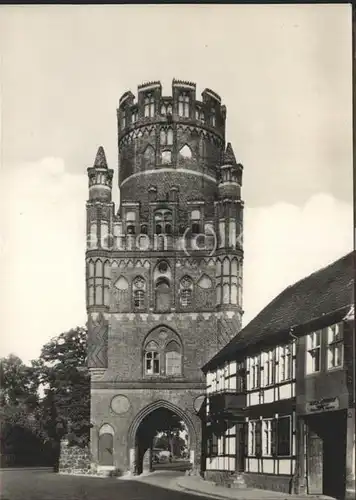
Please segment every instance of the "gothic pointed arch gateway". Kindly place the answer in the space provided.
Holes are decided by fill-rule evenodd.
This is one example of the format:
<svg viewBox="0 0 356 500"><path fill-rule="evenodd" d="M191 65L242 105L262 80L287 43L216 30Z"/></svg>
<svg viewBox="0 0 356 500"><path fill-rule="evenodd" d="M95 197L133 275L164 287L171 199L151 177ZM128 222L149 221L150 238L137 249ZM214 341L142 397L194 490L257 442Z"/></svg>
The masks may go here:
<svg viewBox="0 0 356 500"><path fill-rule="evenodd" d="M157 431L162 430L154 424L160 421L159 413L165 410L181 419L188 433L188 439L189 459L194 468L195 457L200 454L197 448L199 441L196 428L192 419L188 412L178 406L170 401L161 399L153 402L141 409L134 418L129 428L127 438L130 468L130 471L135 474L140 474L143 469L143 462L145 453L149 450L152 445L150 431Z"/></svg>
<svg viewBox="0 0 356 500"><path fill-rule="evenodd" d="M120 206L116 207L112 200L113 176L115 172L108 167L102 147L88 174L86 281L88 324L88 362L91 374L91 452L93 468L111 467L125 474L141 456L137 455L136 445L141 442L140 454L148 443L142 443L143 429L166 411L175 414L185 422L190 438L191 463L199 470L202 450L202 410L197 402L204 400L206 387L202 367L241 327L242 239L236 245L236 238L242 231L241 170L231 152L224 154L226 109L217 93L207 88L197 101L195 83L173 80L171 94L163 93L160 82L151 82L139 86L137 99L130 91L123 94L119 102L118 119L119 172ZM239 173L239 183L223 181L221 173L226 170ZM212 233L214 227L214 245L206 244Z"/></svg>

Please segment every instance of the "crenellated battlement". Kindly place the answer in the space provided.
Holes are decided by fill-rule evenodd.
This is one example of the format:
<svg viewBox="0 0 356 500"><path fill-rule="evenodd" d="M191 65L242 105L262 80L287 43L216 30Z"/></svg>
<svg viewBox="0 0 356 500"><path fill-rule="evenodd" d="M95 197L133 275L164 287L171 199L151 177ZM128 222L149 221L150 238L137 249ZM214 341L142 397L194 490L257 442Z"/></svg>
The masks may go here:
<svg viewBox="0 0 356 500"><path fill-rule="evenodd" d="M160 81L152 81L140 84L137 89L137 100L131 91L127 91L121 97L117 111L119 139L134 128L147 123L159 123L166 122L170 124L182 122L191 124L210 130L223 139L225 134L226 107L222 105L220 96L213 90L206 88L201 94L201 100L196 99L196 83L177 79L173 79L171 87L171 96L162 94L162 86Z"/></svg>

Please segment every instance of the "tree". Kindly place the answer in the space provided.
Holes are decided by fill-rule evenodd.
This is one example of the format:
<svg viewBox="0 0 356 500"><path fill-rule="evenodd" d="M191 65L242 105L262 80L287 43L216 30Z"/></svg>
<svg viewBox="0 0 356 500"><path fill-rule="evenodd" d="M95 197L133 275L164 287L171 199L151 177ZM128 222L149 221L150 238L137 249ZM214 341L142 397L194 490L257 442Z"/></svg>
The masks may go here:
<svg viewBox="0 0 356 500"><path fill-rule="evenodd" d="M8 355L10 356L0 359L0 403L2 407L7 406L18 406L22 404L25 404L29 406L35 406L38 401L37 388L38 390L38 382L34 368L26 366L19 357L13 354Z"/></svg>
<svg viewBox="0 0 356 500"><path fill-rule="evenodd" d="M36 366L39 381L44 390L44 397L42 402L43 426L47 439L51 441L54 448L59 448L59 443L62 437L66 436L70 445L75 444L83 446L89 443L90 423L90 383L89 372L86 366L87 329L78 327L60 335L43 346L39 360Z"/></svg>
<svg viewBox="0 0 356 500"><path fill-rule="evenodd" d="M179 432L185 430L185 426L183 422L176 414L169 410L164 408L156 410L149 414L141 425L141 432L147 440L153 440L158 432L163 432L167 439L168 444L168 448L172 455L175 455L175 442L179 436Z"/></svg>
<svg viewBox="0 0 356 500"><path fill-rule="evenodd" d="M0 391L1 457L1 465L41 465L45 459L44 454L43 439L40 426L40 406L37 392L38 386L36 371L33 366L26 366L19 357L11 354L9 356L0 360Z"/></svg>

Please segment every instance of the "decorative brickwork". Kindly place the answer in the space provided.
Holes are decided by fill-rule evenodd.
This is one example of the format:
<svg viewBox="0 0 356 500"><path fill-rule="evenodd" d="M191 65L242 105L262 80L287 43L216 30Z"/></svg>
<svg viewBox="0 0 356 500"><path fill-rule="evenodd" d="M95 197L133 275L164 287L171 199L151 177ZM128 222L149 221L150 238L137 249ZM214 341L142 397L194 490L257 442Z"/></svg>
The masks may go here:
<svg viewBox="0 0 356 500"><path fill-rule="evenodd" d="M93 167L88 169L89 183L89 199L87 203L87 221L88 243L86 258L88 329L88 364L91 370L91 441L92 463L96 466L108 466L124 471L138 471L148 445L139 441L138 435L145 418L161 407L182 417L188 429L193 470L199 469L201 450L201 422L193 403L204 394L205 384L201 367L240 330L242 311L242 220L243 204L240 197L242 175L230 145L225 151L225 125L226 111L218 94L208 88L203 92L201 101L196 100L196 86L190 82L173 80L171 97L162 96L161 82L149 82L139 86L136 103L134 94L129 91L121 97L117 111L118 127L120 207L117 213L111 200L112 170L108 169L103 148L99 148ZM228 175L232 176L229 182L221 181L225 158L230 158Z"/></svg>

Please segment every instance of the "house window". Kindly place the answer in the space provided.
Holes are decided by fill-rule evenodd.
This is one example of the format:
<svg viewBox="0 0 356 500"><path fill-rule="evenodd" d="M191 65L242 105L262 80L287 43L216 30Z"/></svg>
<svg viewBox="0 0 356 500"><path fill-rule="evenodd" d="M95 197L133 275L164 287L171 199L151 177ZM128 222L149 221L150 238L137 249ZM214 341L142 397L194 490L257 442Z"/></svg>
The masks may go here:
<svg viewBox="0 0 356 500"><path fill-rule="evenodd" d="M271 456L272 454L272 419L262 420L262 455L265 456Z"/></svg>
<svg viewBox="0 0 356 500"><path fill-rule="evenodd" d="M244 364L242 363L238 363L237 366L237 375L236 373L237 381L237 389L236 387L237 393L244 393L245 391L245 371Z"/></svg>
<svg viewBox="0 0 356 500"><path fill-rule="evenodd" d="M152 94L146 94L144 101L144 116L147 117L153 117L154 115L154 106L155 108L154 102L154 98Z"/></svg>
<svg viewBox="0 0 356 500"><path fill-rule="evenodd" d="M250 389L255 389L259 387L260 385L260 356L255 356L250 358Z"/></svg>
<svg viewBox="0 0 356 500"><path fill-rule="evenodd" d="M186 93L182 93L179 95L178 102L178 114L183 117L189 117L189 107L190 99L188 94Z"/></svg>
<svg viewBox="0 0 356 500"><path fill-rule="evenodd" d="M274 382L274 365L275 361L274 356L274 350L270 350L268 351L263 353L263 377L264 385L267 386L272 385Z"/></svg>
<svg viewBox="0 0 356 500"><path fill-rule="evenodd" d="M280 417L277 421L277 456L289 456L291 451L291 419L289 415L285 417Z"/></svg>
<svg viewBox="0 0 356 500"><path fill-rule="evenodd" d="M181 364L182 355L181 357L180 347L177 342L172 341L167 344L165 358L166 356L166 375L176 376L181 374L182 369Z"/></svg>
<svg viewBox="0 0 356 500"><path fill-rule="evenodd" d="M342 337L340 324L335 324L327 329L328 341L327 361L327 365L328 369L331 369L341 367L343 363L343 341Z"/></svg>
<svg viewBox="0 0 356 500"><path fill-rule="evenodd" d="M218 439L216 435L217 434L212 433L208 441L208 455L212 457L213 456L217 456L218 452Z"/></svg>
<svg viewBox="0 0 356 500"><path fill-rule="evenodd" d="M287 381L292 378L292 345L279 346L279 382Z"/></svg>
<svg viewBox="0 0 356 500"><path fill-rule="evenodd" d="M317 332L313 332L307 336L307 357L306 370L308 374L313 373L320 371L320 331L315 331Z"/></svg>
<svg viewBox="0 0 356 500"><path fill-rule="evenodd" d="M149 375L157 374L161 373L160 372L159 353L156 351L149 351L145 353L145 373Z"/></svg>

